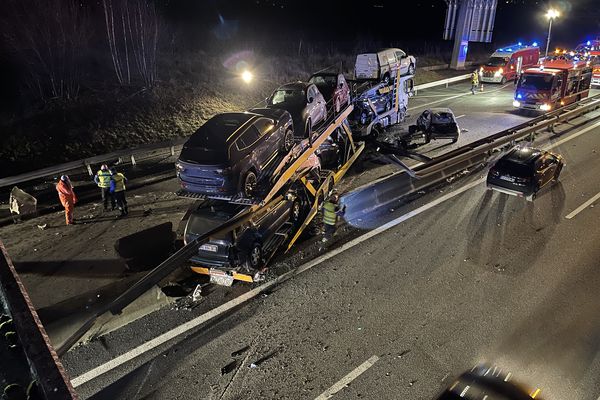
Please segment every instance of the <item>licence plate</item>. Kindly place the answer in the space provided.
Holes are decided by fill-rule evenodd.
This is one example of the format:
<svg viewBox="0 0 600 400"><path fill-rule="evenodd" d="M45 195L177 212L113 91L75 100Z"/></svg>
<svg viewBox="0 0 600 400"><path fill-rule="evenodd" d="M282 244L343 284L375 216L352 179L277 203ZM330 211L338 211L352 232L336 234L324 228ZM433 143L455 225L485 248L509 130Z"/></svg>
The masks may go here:
<svg viewBox="0 0 600 400"><path fill-rule="evenodd" d="M225 286L229 287L232 286L234 280L233 276L229 275L223 271L217 270L211 268L210 271L210 282L218 285Z"/></svg>
<svg viewBox="0 0 600 400"><path fill-rule="evenodd" d="M515 181L514 177L509 176L505 176L503 175L499 177L501 178L500 179L511 182L514 182Z"/></svg>
<svg viewBox="0 0 600 400"><path fill-rule="evenodd" d="M204 244L200 246L199 250L203 251L216 252L218 251L218 246L216 245L208 244Z"/></svg>

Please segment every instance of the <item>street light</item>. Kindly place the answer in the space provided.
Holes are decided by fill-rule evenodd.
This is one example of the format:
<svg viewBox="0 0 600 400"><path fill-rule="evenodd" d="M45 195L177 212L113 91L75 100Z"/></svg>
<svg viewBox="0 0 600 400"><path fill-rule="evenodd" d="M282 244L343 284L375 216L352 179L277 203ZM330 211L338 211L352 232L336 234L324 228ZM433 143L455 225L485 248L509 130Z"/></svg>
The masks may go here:
<svg viewBox="0 0 600 400"><path fill-rule="evenodd" d="M549 48L551 34L552 24L553 20L559 17L561 15L560 14L557 10L553 9L549 9L546 14L546 18L548 18L549 22L549 27L547 40L547 44L545 53L545 57L547 57Z"/></svg>
<svg viewBox="0 0 600 400"><path fill-rule="evenodd" d="M241 77L244 82L248 84L249 83L253 80L253 76L252 72L248 71L249 70L244 70L241 76Z"/></svg>

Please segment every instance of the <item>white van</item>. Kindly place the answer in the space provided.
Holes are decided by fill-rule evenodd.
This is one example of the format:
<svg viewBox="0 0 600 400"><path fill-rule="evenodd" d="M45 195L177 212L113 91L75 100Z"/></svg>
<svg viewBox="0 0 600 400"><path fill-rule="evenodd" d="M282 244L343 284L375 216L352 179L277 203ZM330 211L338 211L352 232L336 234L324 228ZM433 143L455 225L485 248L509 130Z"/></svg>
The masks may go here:
<svg viewBox="0 0 600 400"><path fill-rule="evenodd" d="M355 79L370 79L374 80L379 79L385 82L389 82L391 78L396 76L399 67L401 75L413 75L416 67L416 61L415 57L408 55L400 49L396 48L388 48L375 53L359 54L356 59L355 68Z"/></svg>

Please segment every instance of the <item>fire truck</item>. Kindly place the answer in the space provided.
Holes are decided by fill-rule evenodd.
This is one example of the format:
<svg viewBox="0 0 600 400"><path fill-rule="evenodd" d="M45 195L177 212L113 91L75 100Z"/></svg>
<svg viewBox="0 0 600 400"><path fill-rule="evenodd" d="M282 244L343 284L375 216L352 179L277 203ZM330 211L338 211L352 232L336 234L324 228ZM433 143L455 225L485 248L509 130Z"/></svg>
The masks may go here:
<svg viewBox="0 0 600 400"><path fill-rule="evenodd" d="M594 40L590 40L577 46L577 50L579 53L583 53L590 62L593 68L592 77L592 86L600 86L600 38Z"/></svg>
<svg viewBox="0 0 600 400"><path fill-rule="evenodd" d="M522 74L518 82L514 97L513 106L520 109L546 112L577 101L588 96L592 77L592 68L587 61L573 61L556 59L526 70Z"/></svg>
<svg viewBox="0 0 600 400"><path fill-rule="evenodd" d="M510 80L514 80L522 70L534 66L539 63L540 50L536 43L529 45L517 44L498 49L492 54L487 62L481 66L479 70L480 78L481 82L499 83L504 84Z"/></svg>

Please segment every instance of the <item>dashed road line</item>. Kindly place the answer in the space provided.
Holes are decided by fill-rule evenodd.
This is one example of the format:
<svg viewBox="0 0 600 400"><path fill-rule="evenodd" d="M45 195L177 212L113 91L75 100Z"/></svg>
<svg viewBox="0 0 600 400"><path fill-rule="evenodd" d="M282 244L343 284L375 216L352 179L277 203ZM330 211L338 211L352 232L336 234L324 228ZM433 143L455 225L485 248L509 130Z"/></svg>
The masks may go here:
<svg viewBox="0 0 600 400"><path fill-rule="evenodd" d="M374 355L358 367L349 373L316 398L315 400L324 400L328 399L332 397L337 393L346 387L353 381L362 374L370 368L379 360L378 356Z"/></svg>
<svg viewBox="0 0 600 400"><path fill-rule="evenodd" d="M572 219L578 214L587 208L600 198L600 193L597 194L587 201L570 213L564 218L568 219Z"/></svg>

